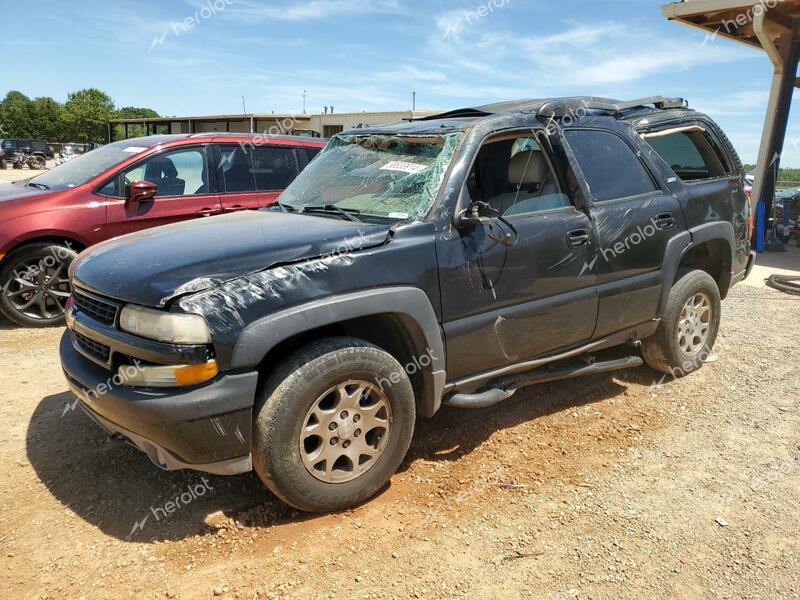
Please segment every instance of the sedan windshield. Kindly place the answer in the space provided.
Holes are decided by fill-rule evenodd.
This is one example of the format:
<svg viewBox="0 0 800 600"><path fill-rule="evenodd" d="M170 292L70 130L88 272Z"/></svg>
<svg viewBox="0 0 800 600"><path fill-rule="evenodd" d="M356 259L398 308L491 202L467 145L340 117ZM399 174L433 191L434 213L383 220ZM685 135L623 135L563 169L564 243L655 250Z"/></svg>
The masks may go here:
<svg viewBox="0 0 800 600"><path fill-rule="evenodd" d="M341 135L334 138L328 145L281 195L280 202L286 208L298 210L331 207L363 216L399 220L421 219L432 207L463 134L463 132L441 135L398 136L390 135Z"/></svg>
<svg viewBox="0 0 800 600"><path fill-rule="evenodd" d="M28 182L35 187L46 187L46 189L61 190L75 187L83 184L117 164L129 158L133 155L147 150L147 147L137 146L130 140L110 144L88 152L60 165L33 178Z"/></svg>

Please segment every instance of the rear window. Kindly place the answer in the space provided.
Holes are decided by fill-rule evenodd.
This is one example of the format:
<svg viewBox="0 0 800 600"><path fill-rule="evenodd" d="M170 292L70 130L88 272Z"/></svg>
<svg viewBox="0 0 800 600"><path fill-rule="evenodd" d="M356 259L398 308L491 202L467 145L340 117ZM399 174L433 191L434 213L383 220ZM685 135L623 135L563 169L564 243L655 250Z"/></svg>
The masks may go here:
<svg viewBox="0 0 800 600"><path fill-rule="evenodd" d="M313 159L320 152L322 148L312 147L300 147L295 149L297 157L299 169L302 171Z"/></svg>
<svg viewBox="0 0 800 600"><path fill-rule="evenodd" d="M262 191L282 191L294 180L298 173L298 160L295 156L295 149L290 147L255 146L239 145L224 145L220 147L222 158L220 166L224 188L227 193L238 193Z"/></svg>
<svg viewBox="0 0 800 600"><path fill-rule="evenodd" d="M631 147L619 136L611 132L598 130L572 130L565 133L566 138L588 183L592 197L597 201L601 202L642 195L656 191L656 187L649 173Z"/></svg>
<svg viewBox="0 0 800 600"><path fill-rule="evenodd" d="M263 146L254 148L252 155L253 163L253 172L255 176L257 191L275 191L284 190L295 178L298 174L298 167L293 147L275 147Z"/></svg>
<svg viewBox="0 0 800 600"><path fill-rule="evenodd" d="M233 193L256 192L256 187L255 178L253 172L251 154L245 146L241 145L221 146L220 149L222 158L220 162L220 169L222 172L222 181L225 191L229 193Z"/></svg>
<svg viewBox="0 0 800 600"><path fill-rule="evenodd" d="M693 181L725 177L730 173L719 150L706 132L699 130L677 132L666 135L657 135L645 136L646 140L671 168L676 175L683 181Z"/></svg>

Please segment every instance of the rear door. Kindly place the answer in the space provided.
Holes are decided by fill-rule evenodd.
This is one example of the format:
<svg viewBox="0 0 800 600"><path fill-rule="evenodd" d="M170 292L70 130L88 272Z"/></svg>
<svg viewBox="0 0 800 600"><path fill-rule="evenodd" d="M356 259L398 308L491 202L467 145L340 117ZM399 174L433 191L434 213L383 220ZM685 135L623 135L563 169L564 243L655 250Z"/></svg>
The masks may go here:
<svg viewBox="0 0 800 600"><path fill-rule="evenodd" d="M215 190L206 145L197 145L163 152L145 159L126 169L100 189L99 193L109 197L107 212L109 233L113 236L121 235L143 229L194 218L210 216L222 213L219 197ZM126 201L127 187L132 181L148 181L157 185L159 189L154 199L141 203L137 210L131 210Z"/></svg>
<svg viewBox="0 0 800 600"><path fill-rule="evenodd" d="M671 237L685 228L681 207L675 196L663 186L643 159L639 143L616 121L608 119L603 128L572 127L562 130L562 138L573 169L577 173L582 192L589 200L593 229L598 245L593 257L599 295L598 319L594 337L601 337L643 323L656 317L662 286L661 271L667 244Z"/></svg>
<svg viewBox="0 0 800 600"><path fill-rule="evenodd" d="M230 212L261 208L274 203L278 196L294 179L301 170L295 148L288 146L246 144L218 144L218 179L220 183L220 196L223 212Z"/></svg>

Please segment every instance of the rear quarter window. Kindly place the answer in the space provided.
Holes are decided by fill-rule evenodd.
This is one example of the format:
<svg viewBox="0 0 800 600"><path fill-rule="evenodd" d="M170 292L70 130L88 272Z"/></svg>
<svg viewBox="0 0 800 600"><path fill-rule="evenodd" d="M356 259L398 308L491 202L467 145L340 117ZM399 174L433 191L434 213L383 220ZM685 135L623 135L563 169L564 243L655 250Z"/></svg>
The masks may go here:
<svg viewBox="0 0 800 600"><path fill-rule="evenodd" d="M664 135L656 134L645 136L646 141L662 158L682 181L695 181L725 177L732 173L720 150L706 131L698 129L690 131L680 131Z"/></svg>

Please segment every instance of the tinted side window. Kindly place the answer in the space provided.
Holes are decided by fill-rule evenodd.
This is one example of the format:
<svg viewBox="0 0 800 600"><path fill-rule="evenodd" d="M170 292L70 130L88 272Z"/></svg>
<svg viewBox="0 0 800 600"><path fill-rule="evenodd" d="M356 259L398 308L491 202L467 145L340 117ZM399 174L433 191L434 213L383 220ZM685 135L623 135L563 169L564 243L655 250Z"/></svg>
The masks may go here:
<svg viewBox="0 0 800 600"><path fill-rule="evenodd" d="M251 153L247 149L240 145L220 146L221 157L220 166L224 191L231 193L254 192L256 191L255 177L253 171L252 158Z"/></svg>
<svg viewBox="0 0 800 600"><path fill-rule="evenodd" d="M657 189L647 170L629 145L620 137L610 132L595 130L575 130L565 132L566 138L588 183L592 197L597 201L607 201L649 193Z"/></svg>
<svg viewBox="0 0 800 600"><path fill-rule="evenodd" d="M253 172L255 176L257 190L265 191L284 190L294 179L298 173L298 169L293 148L285 147L270 147L265 146L253 148Z"/></svg>
<svg viewBox="0 0 800 600"><path fill-rule="evenodd" d="M725 164L717 148L705 132L701 131L686 131L656 137L648 136L647 141L681 179L687 181L724 177L728 174Z"/></svg>
<svg viewBox="0 0 800 600"><path fill-rule="evenodd" d="M316 155L320 152L321 148L309 147L300 147L295 149L299 165L299 170L302 171L313 159Z"/></svg>

